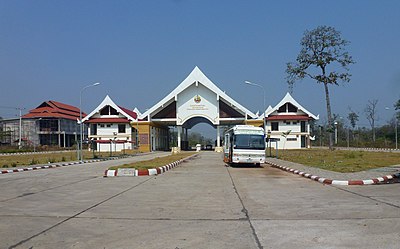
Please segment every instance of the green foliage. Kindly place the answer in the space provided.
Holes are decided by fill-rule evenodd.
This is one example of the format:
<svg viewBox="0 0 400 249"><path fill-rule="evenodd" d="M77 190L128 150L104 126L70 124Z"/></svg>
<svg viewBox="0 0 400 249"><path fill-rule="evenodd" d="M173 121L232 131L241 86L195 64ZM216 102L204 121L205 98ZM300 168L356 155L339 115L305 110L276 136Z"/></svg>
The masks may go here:
<svg viewBox="0 0 400 249"><path fill-rule="evenodd" d="M359 120L359 115L356 113L350 110L350 112L347 117L350 123L352 128L354 129L356 125L356 124Z"/></svg>
<svg viewBox="0 0 400 249"><path fill-rule="evenodd" d="M31 165L35 165L39 163L39 161L34 159L33 157L29 164Z"/></svg>
<svg viewBox="0 0 400 249"><path fill-rule="evenodd" d="M296 59L296 62L291 62L287 63L286 73L287 73L286 79L290 89L293 89L293 84L298 80L306 78L310 78L324 85L328 122L329 126L332 126L333 121L331 113L331 109L328 85L332 84L337 86L339 82L349 82L351 76L348 72L348 65L355 63L353 59L345 49L349 42L343 39L339 31L332 27L326 26L320 26L315 29L310 31L306 30L301 41L301 50ZM333 136L329 135L329 148L332 149L333 145ZM339 71L341 69L344 71Z"/></svg>
<svg viewBox="0 0 400 249"><path fill-rule="evenodd" d="M347 143L351 147L374 148L395 148L395 133L394 124L393 120L384 125L376 128L376 138L375 143L371 138L371 128L361 127L350 130L348 126L338 125L338 147L347 147ZM316 140L312 142L312 146L327 146L328 142L328 136L329 132L334 130L328 128L327 124L321 125L320 130L317 130L312 133L316 135Z"/></svg>
<svg viewBox="0 0 400 249"><path fill-rule="evenodd" d="M395 110L399 111L396 113L396 117L399 121L400 119L400 111L397 110L400 110L400 98L394 105Z"/></svg>
<svg viewBox="0 0 400 249"><path fill-rule="evenodd" d="M395 110L400 110L400 99L394 104Z"/></svg>
<svg viewBox="0 0 400 249"><path fill-rule="evenodd" d="M196 144L203 144L201 145L213 144L212 140L208 138L206 138L202 135L201 134L196 132L193 132L188 135L189 145L190 146L196 146Z"/></svg>
<svg viewBox="0 0 400 249"><path fill-rule="evenodd" d="M315 80L319 83L330 84L334 84L338 85L338 81L349 82L351 76L348 72L348 65L355 63L352 58L345 49L349 42L341 38L341 33L332 27L326 26L320 26L315 29L310 31L306 30L301 41L301 50L297 58L295 63L287 62L287 82L292 85L297 80L309 77ZM344 69L344 72L331 71L327 72L327 65L335 64ZM316 67L321 69L320 73L316 73L313 69Z"/></svg>

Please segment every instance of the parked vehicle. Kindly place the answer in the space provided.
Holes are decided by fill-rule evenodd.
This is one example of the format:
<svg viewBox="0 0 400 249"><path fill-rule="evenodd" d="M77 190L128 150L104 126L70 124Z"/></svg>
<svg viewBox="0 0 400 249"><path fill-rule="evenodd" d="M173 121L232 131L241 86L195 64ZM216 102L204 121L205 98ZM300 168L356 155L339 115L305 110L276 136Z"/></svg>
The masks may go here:
<svg viewBox="0 0 400 249"><path fill-rule="evenodd" d="M238 163L254 164L258 165L265 162L265 136L264 129L259 127L255 127L250 125L237 125L227 131L224 136L224 162L233 164Z"/></svg>

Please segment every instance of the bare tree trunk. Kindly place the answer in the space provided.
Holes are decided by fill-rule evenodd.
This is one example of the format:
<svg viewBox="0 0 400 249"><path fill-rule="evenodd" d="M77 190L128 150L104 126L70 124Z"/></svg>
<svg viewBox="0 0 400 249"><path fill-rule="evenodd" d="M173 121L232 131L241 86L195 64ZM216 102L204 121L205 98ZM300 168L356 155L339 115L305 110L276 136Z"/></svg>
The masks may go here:
<svg viewBox="0 0 400 249"><path fill-rule="evenodd" d="M329 136L329 149L332 150L333 148L333 134L331 131L331 130L333 127L332 117L331 110L330 100L329 93L328 84L326 83L324 83L325 92L326 102L327 112L328 118Z"/></svg>
<svg viewBox="0 0 400 249"><path fill-rule="evenodd" d="M373 119L372 122L372 134L373 142L376 142L376 138L375 123L375 119Z"/></svg>
<svg viewBox="0 0 400 249"><path fill-rule="evenodd" d="M368 100L368 103L364 111L366 115L366 117L369 122L371 126L372 134L372 139L374 143L376 140L375 122L377 119L377 106L378 100L376 99L372 100Z"/></svg>

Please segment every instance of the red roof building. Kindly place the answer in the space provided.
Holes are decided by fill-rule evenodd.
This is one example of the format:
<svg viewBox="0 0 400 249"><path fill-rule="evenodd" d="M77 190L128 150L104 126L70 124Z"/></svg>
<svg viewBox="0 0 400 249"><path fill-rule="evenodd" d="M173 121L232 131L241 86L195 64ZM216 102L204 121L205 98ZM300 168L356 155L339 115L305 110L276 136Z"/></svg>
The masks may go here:
<svg viewBox="0 0 400 249"><path fill-rule="evenodd" d="M77 107L51 100L44 102L21 117L22 119L21 128L21 138L19 138L19 120L5 120L2 124L2 128L10 130L10 138L7 143L0 141L2 143L14 145L16 140L21 139L21 142L24 142L23 146L29 146L36 147L42 145L64 147L70 147L77 143L80 134L78 122L80 115L80 111ZM82 117L86 117L86 114L82 112ZM86 129L84 129L84 134L87 134Z"/></svg>
<svg viewBox="0 0 400 249"><path fill-rule="evenodd" d="M314 120L318 120L320 116L316 116L302 106L288 93L287 93L283 99L274 107L269 106L265 113L266 129L268 132L268 136L274 140L272 141L279 141L277 144L273 143L269 145L273 147L278 146L279 149L291 149L310 148L311 142L314 138L311 134L310 123Z"/></svg>
<svg viewBox="0 0 400 249"><path fill-rule="evenodd" d="M59 102L50 100L50 101L43 102L43 103L36 108L29 111L29 113L22 116L22 118L60 118L72 120L75 120L80 118L80 113L79 108ZM86 117L86 114L82 112L82 117Z"/></svg>
<svg viewBox="0 0 400 249"><path fill-rule="evenodd" d="M109 96L106 96L102 102L89 114L83 119L83 123L89 124L89 140L92 141L92 149L100 151L100 152L118 151L135 148L137 146L138 134L135 128L131 127L130 122L137 122L137 113L126 108L116 105Z"/></svg>

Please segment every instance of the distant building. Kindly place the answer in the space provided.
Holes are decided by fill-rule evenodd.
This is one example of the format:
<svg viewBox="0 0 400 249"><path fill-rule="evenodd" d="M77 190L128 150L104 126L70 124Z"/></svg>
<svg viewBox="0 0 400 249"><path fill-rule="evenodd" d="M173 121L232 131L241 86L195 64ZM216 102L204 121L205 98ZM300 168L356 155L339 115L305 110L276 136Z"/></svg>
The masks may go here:
<svg viewBox="0 0 400 249"><path fill-rule="evenodd" d="M70 147L74 145L79 138L79 126L77 122L79 118L79 108L56 101L45 101L36 108L31 110L26 114L21 117L21 146L30 146L35 147L41 145L45 145L63 147ZM0 120L0 129L3 135L0 138L0 142L4 145L18 145L19 139L19 129L20 123L19 118L12 119ZM86 114L82 112L83 118Z"/></svg>
<svg viewBox="0 0 400 249"><path fill-rule="evenodd" d="M107 95L101 103L88 115L83 120L84 123L89 125L89 133L88 137L91 144L91 148L101 152L110 151L120 151L126 149L133 149L137 147L138 143L138 134L134 124L137 120L137 112L132 111L117 105L113 102L111 98Z"/></svg>
<svg viewBox="0 0 400 249"><path fill-rule="evenodd" d="M285 147L285 149L291 149L310 148L310 121L319 119L319 116L316 116L303 107L288 93L287 93L283 99L274 107L269 106L265 113L267 134L272 138L278 141L279 150ZM274 147L276 143L274 142L270 144Z"/></svg>

